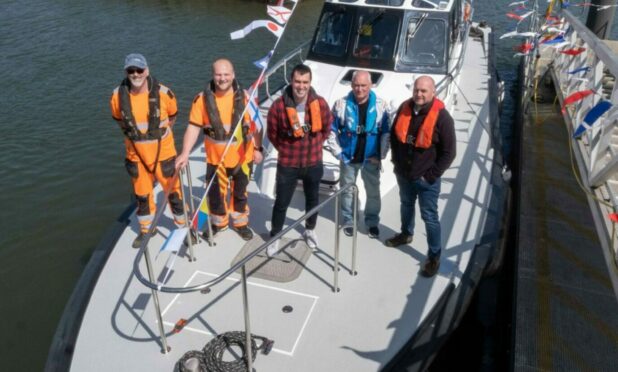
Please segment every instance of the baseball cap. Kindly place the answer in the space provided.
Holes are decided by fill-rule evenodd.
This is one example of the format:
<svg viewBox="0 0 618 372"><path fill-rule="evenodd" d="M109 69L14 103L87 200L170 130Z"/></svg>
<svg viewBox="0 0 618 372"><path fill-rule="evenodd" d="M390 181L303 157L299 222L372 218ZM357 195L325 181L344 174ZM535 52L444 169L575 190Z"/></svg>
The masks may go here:
<svg viewBox="0 0 618 372"><path fill-rule="evenodd" d="M136 53L132 53L128 55L127 55L125 59L124 69L126 69L130 67L135 67L144 69L148 67L147 62L144 56L140 54Z"/></svg>

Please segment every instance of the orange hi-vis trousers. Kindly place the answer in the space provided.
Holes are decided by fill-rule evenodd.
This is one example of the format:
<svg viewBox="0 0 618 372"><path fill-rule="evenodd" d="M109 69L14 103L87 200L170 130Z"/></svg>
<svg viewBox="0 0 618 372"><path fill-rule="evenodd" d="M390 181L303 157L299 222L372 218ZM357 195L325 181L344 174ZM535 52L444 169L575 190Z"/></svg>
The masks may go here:
<svg viewBox="0 0 618 372"><path fill-rule="evenodd" d="M220 227L227 226L229 223L228 216L231 216L233 227L238 228L248 225L249 211L247 189L249 178L240 168L232 168L218 167L207 162L206 180L209 181L213 176L216 173L213 183L208 192L208 199L210 210L210 215L213 225ZM228 205L228 185L231 190L230 201Z"/></svg>
<svg viewBox="0 0 618 372"><path fill-rule="evenodd" d="M156 205L154 201L153 191L155 179L161 184L164 190L168 189L170 181L173 179L175 168L175 157L158 162L154 174L150 172L154 165L150 165L148 171L141 161L135 162L125 159L125 166L131 178L138 205L137 216L139 223L141 232L145 233L149 231L156 211ZM177 177L168 196L169 204L176 224L180 226L185 224L184 214L180 190L180 182Z"/></svg>

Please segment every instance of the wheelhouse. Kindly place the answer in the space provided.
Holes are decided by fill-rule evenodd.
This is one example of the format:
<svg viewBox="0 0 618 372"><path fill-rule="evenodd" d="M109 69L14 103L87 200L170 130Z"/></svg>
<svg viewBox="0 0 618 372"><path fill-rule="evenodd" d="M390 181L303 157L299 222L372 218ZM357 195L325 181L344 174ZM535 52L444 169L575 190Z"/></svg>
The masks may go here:
<svg viewBox="0 0 618 372"><path fill-rule="evenodd" d="M325 3L309 50L308 58L315 61L343 66L403 72L435 74L446 74L449 69L449 57L454 45L463 37L465 23L463 19L465 0L455 0L435 2L428 0L333 0Z"/></svg>

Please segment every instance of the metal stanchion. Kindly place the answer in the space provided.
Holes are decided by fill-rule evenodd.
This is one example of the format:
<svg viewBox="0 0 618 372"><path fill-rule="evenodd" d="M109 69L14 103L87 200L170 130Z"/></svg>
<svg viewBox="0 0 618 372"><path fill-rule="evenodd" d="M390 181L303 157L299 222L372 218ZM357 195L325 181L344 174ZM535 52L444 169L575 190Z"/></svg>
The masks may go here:
<svg viewBox="0 0 618 372"><path fill-rule="evenodd" d="M172 349L168 345L163 326L163 322L157 290L151 289L152 294L156 312L159 331L161 340L162 348L161 353L166 354ZM146 263L149 279L153 283L155 281L152 268L152 264L150 254L147 246L145 246L141 249L144 249L144 254L146 258Z"/></svg>
<svg viewBox="0 0 618 372"><path fill-rule="evenodd" d="M356 266L356 259L357 237L357 218L358 210L357 212L358 206L358 187L354 186L353 191L354 195L353 196L353 223L354 229L353 238L352 261L352 275L357 275Z"/></svg>
<svg viewBox="0 0 618 372"><path fill-rule="evenodd" d="M246 264L242 266L242 284L243 306L244 310L245 330L246 337L245 342L245 354L247 366L247 371L252 372L252 350L251 335L250 324L249 309L248 300L247 283Z"/></svg>
<svg viewBox="0 0 618 372"><path fill-rule="evenodd" d="M333 292L339 292L338 280L339 264L339 249L340 251L339 242L339 212L341 208L341 202L339 196L340 195L336 195L335 200L336 209L335 214L335 256L334 275Z"/></svg>
<svg viewBox="0 0 618 372"><path fill-rule="evenodd" d="M182 201L183 210L185 221L185 225L188 229L188 234L186 238L188 244L189 250L189 261L192 262L196 260L194 253L193 246L193 241L191 228L191 224L189 220L189 215L187 212L186 200L184 195L184 188L182 180L183 169L179 171L181 172L179 179L180 184L180 197Z"/></svg>

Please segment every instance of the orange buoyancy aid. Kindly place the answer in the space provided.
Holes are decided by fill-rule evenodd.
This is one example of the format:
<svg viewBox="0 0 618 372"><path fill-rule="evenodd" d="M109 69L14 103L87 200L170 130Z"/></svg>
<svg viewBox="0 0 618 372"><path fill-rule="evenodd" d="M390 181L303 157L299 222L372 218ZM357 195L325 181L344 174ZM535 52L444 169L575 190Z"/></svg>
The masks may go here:
<svg viewBox="0 0 618 372"><path fill-rule="evenodd" d="M300 124L298 115L294 101L290 93L286 90L283 95L287 116L290 123L292 136L296 138L303 137L308 130L308 127ZM322 129L321 113L319 101L316 97L314 100L309 103L309 107L311 122L311 132L314 133L320 132ZM316 95L312 87L309 93L309 97L315 97Z"/></svg>
<svg viewBox="0 0 618 372"><path fill-rule="evenodd" d="M167 130L167 126L161 127L161 123L160 102L159 91L161 87L158 81L149 75L147 78L148 90L148 127L146 132L142 133L139 129L136 123L129 94L131 84L127 78L122 81L118 91L120 107L120 111L122 118L119 122L124 135L132 142L155 140L160 140ZM174 98L172 93L171 98Z"/></svg>
<svg viewBox="0 0 618 372"><path fill-rule="evenodd" d="M204 136L204 142L208 163L216 165L222 163L225 168L233 168L252 161L254 149L252 127L250 117L246 111L242 117L242 121L239 122L247 100L243 90L235 80L233 94L216 98L214 92L212 83L203 92L203 99L194 101L194 105L201 105L206 115L202 116ZM235 131L235 125L240 125L239 131ZM230 140L229 149L225 150Z"/></svg>
<svg viewBox="0 0 618 372"><path fill-rule="evenodd" d="M428 113L420 127L414 143L415 147L426 149L431 147L434 130L440 111L445 108L444 103L436 97L433 101ZM408 136L408 130L412 118L411 99L405 101L399 114L395 126L395 133L398 139L402 143L410 143Z"/></svg>
<svg viewBox="0 0 618 372"><path fill-rule="evenodd" d="M204 127L204 134L209 136L218 141L225 141L230 139L233 133L231 129L240 121L241 115L245 112L241 123L243 140L245 141L250 127L250 119L248 114L244 110L247 100L244 91L234 78L232 85L233 87L233 97L232 118L227 130L222 122L220 113L216 103L214 91L215 90L213 80L209 83L203 93L204 106L207 113L204 124L209 125L209 128Z"/></svg>

